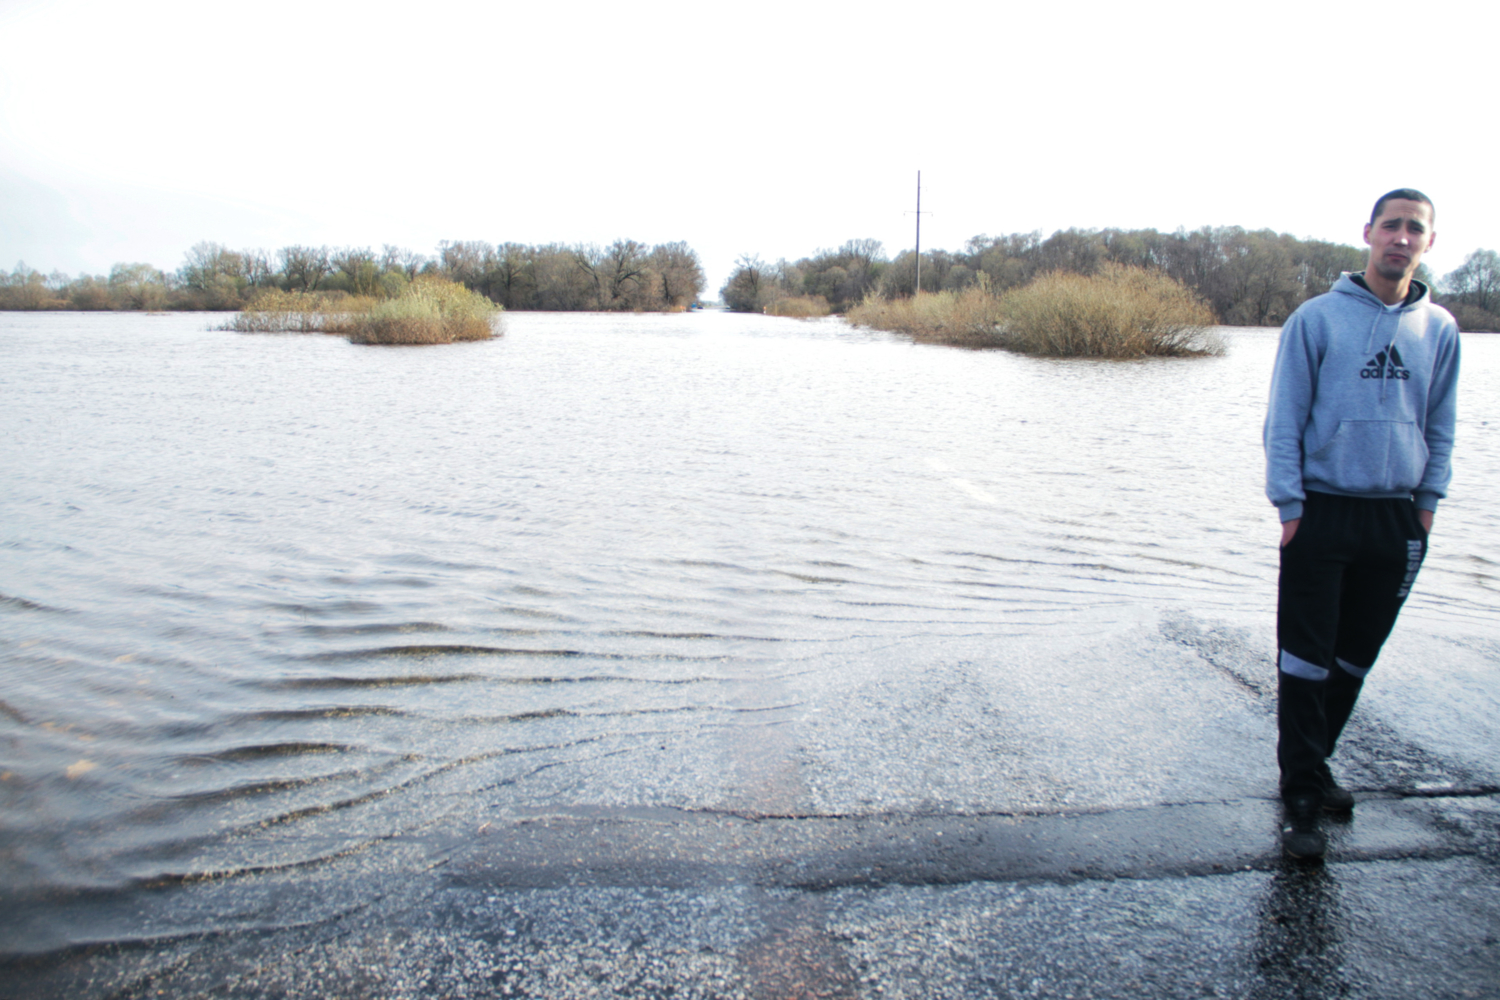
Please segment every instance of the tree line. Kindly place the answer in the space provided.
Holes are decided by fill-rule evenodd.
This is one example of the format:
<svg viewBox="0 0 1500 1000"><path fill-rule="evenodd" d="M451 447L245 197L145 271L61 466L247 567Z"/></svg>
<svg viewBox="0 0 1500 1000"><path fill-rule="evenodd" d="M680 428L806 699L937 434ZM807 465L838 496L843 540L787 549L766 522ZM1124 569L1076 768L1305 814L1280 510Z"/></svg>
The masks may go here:
<svg viewBox="0 0 1500 1000"><path fill-rule="evenodd" d="M1462 330L1500 331L1500 255L1491 250L1478 249L1468 255L1462 265L1444 277L1441 301L1455 316Z"/></svg>
<svg viewBox="0 0 1500 1000"><path fill-rule="evenodd" d="M1208 304L1221 324L1257 326L1279 325L1306 299L1327 291L1344 271L1363 271L1367 250L1347 245L1237 227L1205 227L1197 230L1163 233L1153 229L1060 230L1045 238L1039 232L970 238L961 251L924 251L921 260L921 288L923 292L960 291L978 285L998 295L1052 272L1096 275L1107 263L1163 272L1190 288ZM870 295L892 300L912 296L917 280L916 256L909 250L889 259L878 240L854 240L796 261L767 262L754 255L741 255L720 294L727 308L739 311L768 311L779 299L821 296L834 312L844 313ZM1436 299L1454 311L1464 329L1500 329L1500 255L1480 249L1439 283L1422 267L1417 276L1434 289Z"/></svg>
<svg viewBox="0 0 1500 1000"><path fill-rule="evenodd" d="M166 272L144 263L117 263L107 275L42 274L20 262L10 274L0 273L0 309L153 310L240 310L266 290L393 298L400 295L419 275L434 275L458 282L510 310L665 310L685 308L700 299L706 282L697 253L683 241L651 245L619 239L605 248L595 244L495 245L479 241L443 241L432 256L385 244L378 253L369 247L288 246L272 253L262 250L232 250L221 244L203 241L190 249L176 272Z"/></svg>
<svg viewBox="0 0 1500 1000"><path fill-rule="evenodd" d="M239 310L266 289L391 298L398 295L421 273L456 281L510 310L659 310L684 308L702 297L706 279L697 253L683 241L649 245L622 238L610 244L527 244L444 240L432 256L385 244L378 252L368 247L288 246L274 252L232 249L211 241L194 245L174 273L143 263L117 263L107 275L44 274L20 264L0 277L0 309ZM1279 325L1303 300L1326 291L1344 270L1363 270L1366 251L1352 246L1236 227L1206 227L1192 231L1081 229L974 237L959 251L930 251L921 256L922 291L960 291L979 284L997 295L1053 271L1093 275L1108 263L1163 271L1200 295L1223 324ZM908 250L891 259L878 240L857 239L793 262L741 255L720 294L730 310L761 312L788 298L818 299L842 314L871 295L892 299L911 296L916 282L916 257ZM1423 268L1418 275L1467 330L1500 330L1500 253L1478 249L1438 283Z"/></svg>

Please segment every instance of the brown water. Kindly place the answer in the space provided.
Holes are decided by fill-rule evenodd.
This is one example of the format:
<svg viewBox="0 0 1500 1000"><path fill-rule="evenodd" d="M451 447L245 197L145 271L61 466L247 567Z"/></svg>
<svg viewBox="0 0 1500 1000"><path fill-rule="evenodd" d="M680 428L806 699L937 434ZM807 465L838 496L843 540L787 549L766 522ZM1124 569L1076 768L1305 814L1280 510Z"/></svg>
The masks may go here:
<svg viewBox="0 0 1500 1000"><path fill-rule="evenodd" d="M810 779L779 785L737 755L729 733L813 704L815 693L945 657L1005 657L1022 685L1034 651L1183 613L1268 638L1275 577L1274 514L1262 495L1259 433L1276 331L1229 329L1226 358L1118 364L1043 360L915 345L841 323L708 313L667 316L511 314L503 340L435 348L357 348L336 337L215 333L204 315L0 314L0 887L16 898L61 888L112 889L306 865L389 843L482 801L502 814L561 802L839 811L974 799L981 782L939 788L857 744L902 706L882 706L803 753ZM1404 616L1429 633L1498 652L1500 337L1467 336L1454 496L1439 515L1437 544ZM1034 808L1056 793L1015 778L1006 805ZM1122 648L1107 668L1128 676L1160 651ZM1099 796L1144 794L1129 774L1102 775Z"/></svg>

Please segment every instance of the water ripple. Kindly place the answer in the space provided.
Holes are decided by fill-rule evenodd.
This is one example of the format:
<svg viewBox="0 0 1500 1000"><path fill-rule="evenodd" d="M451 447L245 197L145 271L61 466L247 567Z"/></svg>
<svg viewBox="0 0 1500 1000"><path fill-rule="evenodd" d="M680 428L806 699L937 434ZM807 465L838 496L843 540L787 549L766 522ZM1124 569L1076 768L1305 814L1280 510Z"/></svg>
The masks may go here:
<svg viewBox="0 0 1500 1000"><path fill-rule="evenodd" d="M749 788L784 802L808 795L796 772L857 759L816 739L893 747L884 784L943 779L944 762L972 747L913 730L902 684L914 676L988 747L1005 742L984 729L1048 698L1057 680L1040 650L1083 643L1190 607L1242 621L1258 641L1274 626L1274 514L1262 498L1259 422L1275 333L1238 333L1230 356L1207 364L1085 365L920 348L828 323L801 326L757 317L518 317L503 354L334 352L323 338L250 339L203 333L200 317L33 316L0 339L0 421L26 433L0 437L0 656L0 889L37 891L135 880L156 885L326 864L464 815L610 800L644 808L718 805ZM1500 417L1486 393L1464 390L1461 475L1409 610L1465 639L1493 629L1500 550L1489 498L1500 483L1500 454L1483 428ZM1466 386L1484 386L1500 373L1500 341L1465 343ZM744 748L776 732L770 763ZM986 679L954 689L951 674Z"/></svg>

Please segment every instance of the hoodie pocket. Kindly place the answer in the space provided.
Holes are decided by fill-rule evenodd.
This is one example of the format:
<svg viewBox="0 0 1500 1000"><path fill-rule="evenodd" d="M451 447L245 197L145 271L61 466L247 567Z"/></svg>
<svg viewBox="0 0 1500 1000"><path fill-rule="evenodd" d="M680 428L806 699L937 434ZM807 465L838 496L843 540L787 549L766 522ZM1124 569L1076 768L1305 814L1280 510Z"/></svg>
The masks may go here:
<svg viewBox="0 0 1500 1000"><path fill-rule="evenodd" d="M1343 420L1328 443L1311 455L1307 463L1307 476L1349 493L1403 493L1412 491L1420 484L1426 466L1428 453L1425 441L1413 421Z"/></svg>

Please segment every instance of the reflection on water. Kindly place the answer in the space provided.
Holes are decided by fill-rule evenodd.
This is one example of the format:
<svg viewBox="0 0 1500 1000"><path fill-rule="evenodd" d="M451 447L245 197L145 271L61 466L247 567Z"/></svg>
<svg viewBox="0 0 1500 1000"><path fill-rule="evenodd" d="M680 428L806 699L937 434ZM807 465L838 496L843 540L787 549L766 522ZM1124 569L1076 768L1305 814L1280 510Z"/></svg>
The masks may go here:
<svg viewBox="0 0 1500 1000"><path fill-rule="evenodd" d="M395 837L478 795L519 808L575 798L574 765L620 774L616 803L697 808L735 800L732 753L722 769L673 768L669 745L762 720L791 704L793 682L978 635L996 647L1184 609L1222 619L1272 607L1271 512L1261 497L1259 431L1274 332L1233 331L1227 358L1123 364L1060 362L915 346L843 325L713 313L676 316L512 315L506 339L427 350L357 348L338 338L207 333L202 316L0 315L0 656L1 884L12 890L164 883L235 871L289 869ZM1466 626L1493 615L1500 526L1483 484L1500 484L1500 452L1483 432L1500 412L1476 393L1463 401L1461 525L1428 564L1407 612ZM1482 386L1500 365L1500 343L1466 341L1466 386Z"/></svg>
<svg viewBox="0 0 1500 1000"><path fill-rule="evenodd" d="M1325 867L1289 864L1272 875L1259 909L1253 953L1259 978L1251 995L1257 1000L1273 998L1320 1000L1350 995L1350 985L1343 972L1344 959L1342 934L1349 921L1341 906L1336 876Z"/></svg>

